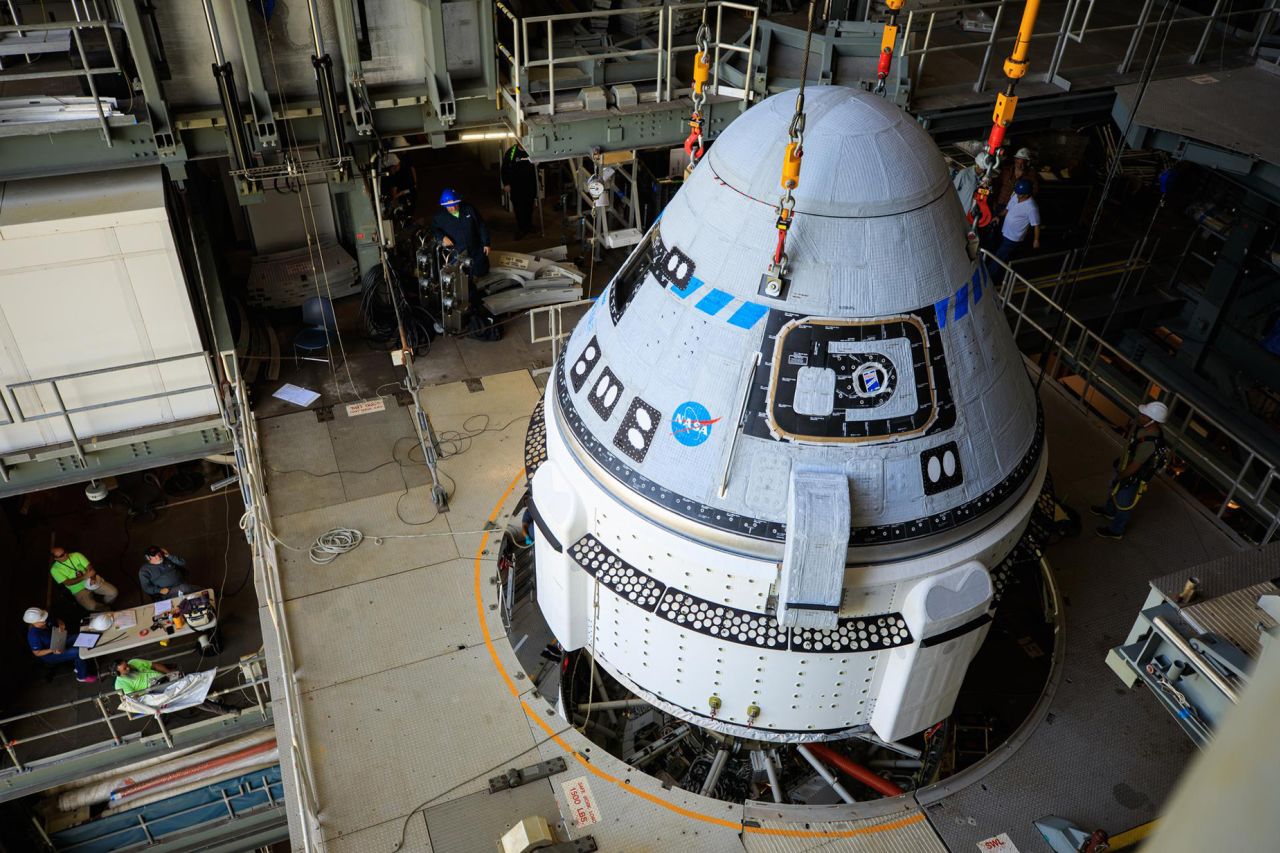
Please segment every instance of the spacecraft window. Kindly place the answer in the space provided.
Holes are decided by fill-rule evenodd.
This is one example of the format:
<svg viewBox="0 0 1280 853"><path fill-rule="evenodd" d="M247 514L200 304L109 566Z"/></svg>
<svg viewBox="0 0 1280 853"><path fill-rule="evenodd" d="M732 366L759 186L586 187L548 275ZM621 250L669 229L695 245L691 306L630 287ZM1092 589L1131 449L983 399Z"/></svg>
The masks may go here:
<svg viewBox="0 0 1280 853"><path fill-rule="evenodd" d="M655 247L662 247L655 228L638 246L614 279L609 289L609 309L613 321L616 326L633 299L647 273L652 269L655 252Z"/></svg>

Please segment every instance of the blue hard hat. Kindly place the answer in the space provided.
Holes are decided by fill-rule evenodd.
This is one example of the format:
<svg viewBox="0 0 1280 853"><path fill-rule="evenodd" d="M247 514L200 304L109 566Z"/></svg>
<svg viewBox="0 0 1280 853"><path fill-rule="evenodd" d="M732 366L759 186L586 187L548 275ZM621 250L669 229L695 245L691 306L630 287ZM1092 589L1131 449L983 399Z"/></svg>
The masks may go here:
<svg viewBox="0 0 1280 853"><path fill-rule="evenodd" d="M1032 186L1030 181L1024 178L1025 179L1019 179L1015 184L1013 189L1015 194L1020 195L1029 195L1032 191Z"/></svg>
<svg viewBox="0 0 1280 853"><path fill-rule="evenodd" d="M462 200L460 195L452 188L447 188L442 191L439 202L441 206L457 205Z"/></svg>

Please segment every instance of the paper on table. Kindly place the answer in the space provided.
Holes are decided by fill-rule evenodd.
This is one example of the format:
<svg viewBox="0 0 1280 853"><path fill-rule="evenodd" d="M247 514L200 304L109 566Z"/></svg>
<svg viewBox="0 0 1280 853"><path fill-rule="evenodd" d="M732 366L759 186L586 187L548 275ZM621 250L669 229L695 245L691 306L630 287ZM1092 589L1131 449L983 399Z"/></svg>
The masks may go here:
<svg viewBox="0 0 1280 853"><path fill-rule="evenodd" d="M169 600L165 600L155 602L154 609L154 614L158 617L171 611L173 604L172 600Z"/></svg>
<svg viewBox="0 0 1280 853"><path fill-rule="evenodd" d="M81 648L93 648L101 637L101 634L83 632L78 633L73 643L74 647Z"/></svg>
<svg viewBox="0 0 1280 853"><path fill-rule="evenodd" d="M125 629L133 627L137 624L136 615L133 610L118 612L113 615L113 624L115 628Z"/></svg>
<svg viewBox="0 0 1280 853"><path fill-rule="evenodd" d="M284 383L272 396L293 403L304 408L308 406L320 397L320 393L289 383Z"/></svg>

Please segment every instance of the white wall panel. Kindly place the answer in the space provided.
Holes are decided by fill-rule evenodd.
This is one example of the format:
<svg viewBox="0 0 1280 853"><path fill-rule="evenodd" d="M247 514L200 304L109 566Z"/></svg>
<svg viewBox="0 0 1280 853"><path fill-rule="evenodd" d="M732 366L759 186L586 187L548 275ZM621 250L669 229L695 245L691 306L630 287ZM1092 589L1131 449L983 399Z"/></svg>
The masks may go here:
<svg viewBox="0 0 1280 853"><path fill-rule="evenodd" d="M13 182L0 185L0 380L6 387L6 404L16 403L28 417L59 410L50 385L12 389L16 383L200 352L202 348L195 316L183 277L164 202L160 169L133 169L93 174ZM201 359L193 359L64 380L58 384L67 408L97 405L206 383L209 375ZM215 395L207 391L113 406L75 415L72 420L81 439L218 413ZM70 436L61 418L0 426L0 453L67 441Z"/></svg>

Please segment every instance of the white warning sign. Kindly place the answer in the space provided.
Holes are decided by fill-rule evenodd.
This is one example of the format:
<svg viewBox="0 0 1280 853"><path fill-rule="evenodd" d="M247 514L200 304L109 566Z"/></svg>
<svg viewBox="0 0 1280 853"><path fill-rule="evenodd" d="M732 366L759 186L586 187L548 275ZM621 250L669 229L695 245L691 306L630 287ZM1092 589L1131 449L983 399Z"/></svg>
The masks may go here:
<svg viewBox="0 0 1280 853"><path fill-rule="evenodd" d="M1009 837L1007 833L1002 833L998 835L976 843L977 848L984 853L1019 853L1018 849Z"/></svg>
<svg viewBox="0 0 1280 853"><path fill-rule="evenodd" d="M595 799L586 776L581 776L565 782L561 783L569 816L573 822L574 828L581 828L600 822L600 816Z"/></svg>
<svg viewBox="0 0 1280 853"><path fill-rule="evenodd" d="M348 417L352 417L385 411L385 401L381 398L376 398L371 400L363 400L359 402L348 404L346 410Z"/></svg>

